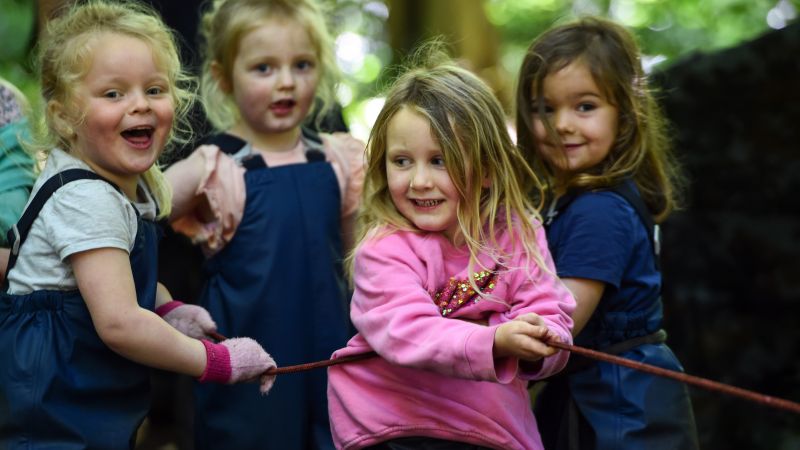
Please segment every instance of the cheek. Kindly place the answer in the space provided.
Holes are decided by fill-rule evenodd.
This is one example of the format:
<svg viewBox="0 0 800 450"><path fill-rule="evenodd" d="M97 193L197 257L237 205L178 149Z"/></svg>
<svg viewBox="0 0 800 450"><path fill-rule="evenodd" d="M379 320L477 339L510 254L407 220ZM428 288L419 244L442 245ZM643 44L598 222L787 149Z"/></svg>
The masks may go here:
<svg viewBox="0 0 800 450"><path fill-rule="evenodd" d="M408 182L402 174L388 169L387 174L387 183L389 190L392 195L400 195L404 193L405 189L408 185Z"/></svg>
<svg viewBox="0 0 800 450"><path fill-rule="evenodd" d="M538 119L533 119L532 124L533 134L539 142L544 141L547 136L547 131L545 126L543 122Z"/></svg>

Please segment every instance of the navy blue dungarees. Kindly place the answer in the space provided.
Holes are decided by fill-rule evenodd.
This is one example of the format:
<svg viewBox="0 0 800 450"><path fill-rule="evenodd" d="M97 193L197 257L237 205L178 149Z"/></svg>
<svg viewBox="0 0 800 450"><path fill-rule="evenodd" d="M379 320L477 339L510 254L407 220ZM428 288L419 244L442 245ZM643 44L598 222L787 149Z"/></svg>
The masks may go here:
<svg viewBox="0 0 800 450"><path fill-rule="evenodd" d="M41 291L20 295L0 294L0 398L0 449L133 449L137 429L145 417L150 405L150 369L113 353L101 340L94 329L89 312L79 291ZM139 306L150 310L154 308L156 287L158 231L156 224L139 216L134 248L129 253ZM98 174L82 169L70 169L53 176L40 189L18 223L19 245L23 244L31 225L42 207L55 190L67 183L79 179L102 179ZM12 254L7 273L12 270L16 257ZM9 242L14 243L14 235L9 231Z"/></svg>
<svg viewBox="0 0 800 450"><path fill-rule="evenodd" d="M605 281L606 288L592 317L575 339L576 344L668 369L682 371L680 363L665 343L666 333L660 329L662 321L661 276L658 262L659 242L657 227L632 181L624 180L621 184L597 191L570 193L560 199L546 221L548 242L559 276ZM679 382L609 363L593 361L573 355L563 372L550 379L537 397L535 413L546 450L694 450L698 446L692 410L686 386Z"/></svg>
<svg viewBox="0 0 800 450"><path fill-rule="evenodd" d="M205 264L207 281L199 303L210 312L224 336L246 336L256 339L281 367L330 358L334 350L344 347L350 335L348 307L341 263L342 256L340 191L335 173L311 135L305 134L308 162L268 168L263 159L243 141L231 135L216 135L211 142L236 158L244 155L246 198L244 214L232 240ZM195 384L195 444L198 449L265 449L296 450L333 448L327 409L327 375L324 369L279 376L268 396L260 396L254 383L229 386Z"/></svg>

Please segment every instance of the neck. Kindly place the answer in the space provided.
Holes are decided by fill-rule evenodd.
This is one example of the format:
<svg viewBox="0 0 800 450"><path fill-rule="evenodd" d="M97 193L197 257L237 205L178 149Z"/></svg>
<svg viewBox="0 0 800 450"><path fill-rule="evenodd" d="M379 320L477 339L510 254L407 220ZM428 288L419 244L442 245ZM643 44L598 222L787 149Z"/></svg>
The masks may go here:
<svg viewBox="0 0 800 450"><path fill-rule="evenodd" d="M240 123L229 129L228 133L232 134L248 142L254 147L262 151L271 152L283 152L292 150L296 146L301 134L301 130L299 126L293 128L285 131L273 133L257 133Z"/></svg>

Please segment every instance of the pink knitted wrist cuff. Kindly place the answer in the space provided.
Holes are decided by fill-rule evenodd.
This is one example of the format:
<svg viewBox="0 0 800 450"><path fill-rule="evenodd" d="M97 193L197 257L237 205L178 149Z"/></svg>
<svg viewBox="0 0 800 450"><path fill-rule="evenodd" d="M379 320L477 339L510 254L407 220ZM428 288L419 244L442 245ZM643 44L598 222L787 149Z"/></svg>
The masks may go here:
<svg viewBox="0 0 800 450"><path fill-rule="evenodd" d="M208 382L227 383L231 380L232 372L229 349L221 344L215 344L207 340L201 340L206 349L207 359L207 364L205 370L198 380L200 382Z"/></svg>
<svg viewBox="0 0 800 450"><path fill-rule="evenodd" d="M155 309L155 313L162 317L164 316L173 310L185 304L181 301L175 300L169 302L162 305Z"/></svg>

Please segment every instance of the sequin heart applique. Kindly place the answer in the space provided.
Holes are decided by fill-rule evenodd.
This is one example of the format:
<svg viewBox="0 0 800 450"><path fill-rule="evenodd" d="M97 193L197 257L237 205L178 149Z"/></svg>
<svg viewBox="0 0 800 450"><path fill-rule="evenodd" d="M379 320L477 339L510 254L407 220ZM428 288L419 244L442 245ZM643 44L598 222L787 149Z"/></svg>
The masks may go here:
<svg viewBox="0 0 800 450"><path fill-rule="evenodd" d="M473 288L468 279L457 279L451 276L448 285L434 295L433 300L439 308L442 316L446 316L456 310L471 303L477 303L481 298ZM482 271L472 274L475 284L483 294L490 293L495 287L497 279L497 273L489 271Z"/></svg>

